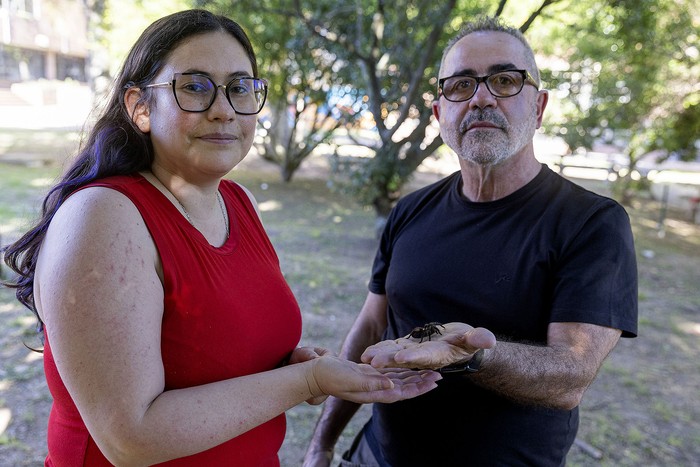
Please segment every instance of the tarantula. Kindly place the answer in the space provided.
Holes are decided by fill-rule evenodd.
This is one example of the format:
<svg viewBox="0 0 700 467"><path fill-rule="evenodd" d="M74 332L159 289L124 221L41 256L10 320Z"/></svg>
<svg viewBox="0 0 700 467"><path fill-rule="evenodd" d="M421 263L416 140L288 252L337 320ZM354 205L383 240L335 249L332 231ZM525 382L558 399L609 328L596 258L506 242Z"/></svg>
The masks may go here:
<svg viewBox="0 0 700 467"><path fill-rule="evenodd" d="M426 337L429 342L431 340L431 336L435 334L443 335L440 331L439 327L445 328L445 326L438 322L431 322L422 326L416 327L412 330L408 337L416 338L420 338L420 342L421 344Z"/></svg>

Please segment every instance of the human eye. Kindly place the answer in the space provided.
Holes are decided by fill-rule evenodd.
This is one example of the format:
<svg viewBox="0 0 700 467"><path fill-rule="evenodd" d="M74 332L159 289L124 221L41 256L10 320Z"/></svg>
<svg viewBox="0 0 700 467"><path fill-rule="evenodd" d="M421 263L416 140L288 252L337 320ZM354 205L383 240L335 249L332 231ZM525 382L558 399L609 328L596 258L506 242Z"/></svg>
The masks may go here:
<svg viewBox="0 0 700 467"><path fill-rule="evenodd" d="M450 83L450 87L453 91L458 92L467 92L471 90L475 85L475 80L473 77L464 76L460 77L454 77L452 82Z"/></svg>
<svg viewBox="0 0 700 467"><path fill-rule="evenodd" d="M198 75L184 75L177 79L176 82L178 86L178 90L193 94L206 94L210 92L213 87L212 83L207 77Z"/></svg>
<svg viewBox="0 0 700 467"><path fill-rule="evenodd" d="M236 98L245 97L251 95L253 91L253 79L234 79L227 85L229 95L232 97L238 97Z"/></svg>
<svg viewBox="0 0 700 467"><path fill-rule="evenodd" d="M442 91L448 100L455 100L457 101L469 99L473 93L475 85L475 81L473 77L465 76L454 76L446 79L443 83Z"/></svg>
<svg viewBox="0 0 700 467"><path fill-rule="evenodd" d="M499 72L501 73L496 73L490 76L489 80L489 84L493 87L497 89L506 89L517 88L522 80L521 74L514 72Z"/></svg>

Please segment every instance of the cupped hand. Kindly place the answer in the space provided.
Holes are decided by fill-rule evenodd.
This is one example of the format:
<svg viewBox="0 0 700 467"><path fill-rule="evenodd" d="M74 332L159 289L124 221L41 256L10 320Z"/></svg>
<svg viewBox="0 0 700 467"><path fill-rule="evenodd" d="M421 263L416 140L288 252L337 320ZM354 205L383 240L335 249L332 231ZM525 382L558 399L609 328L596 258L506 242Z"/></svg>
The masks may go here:
<svg viewBox="0 0 700 467"><path fill-rule="evenodd" d="M433 333L429 341L426 336L421 343L421 338L408 336L394 340L382 341L367 348L361 357L362 362L369 364L376 368L389 368L439 369L470 358L477 350L482 348L486 349L493 348L496 343L496 338L492 332L484 328L474 328L464 323L456 322L443 324L439 329L440 333Z"/></svg>
<svg viewBox="0 0 700 467"><path fill-rule="evenodd" d="M307 382L314 397L322 395L330 395L357 403L371 403L375 402L390 403L419 396L437 387L436 382L442 378L439 373L428 370L410 370L399 368L387 368L380 370L376 369L369 365L356 363L335 357L326 356L315 360L310 373L307 377Z"/></svg>

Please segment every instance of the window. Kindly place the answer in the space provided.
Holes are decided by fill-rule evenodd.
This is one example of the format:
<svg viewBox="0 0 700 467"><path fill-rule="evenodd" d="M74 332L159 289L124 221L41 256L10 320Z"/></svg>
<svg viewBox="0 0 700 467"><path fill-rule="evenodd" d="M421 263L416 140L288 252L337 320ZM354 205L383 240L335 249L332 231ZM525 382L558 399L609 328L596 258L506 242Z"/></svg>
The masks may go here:
<svg viewBox="0 0 700 467"><path fill-rule="evenodd" d="M86 66L85 59L81 58L58 55L57 58L57 69L56 78L60 80L71 79L81 82L86 82L86 74L85 70Z"/></svg>
<svg viewBox="0 0 700 467"><path fill-rule="evenodd" d="M10 3L10 9L14 12L20 12L29 14L33 15L35 11L35 1L39 0L0 0L3 4L7 1L11 2Z"/></svg>
<svg viewBox="0 0 700 467"><path fill-rule="evenodd" d="M42 52L10 47L4 47L0 44L0 80L17 81L34 80L46 77L45 62L45 56Z"/></svg>

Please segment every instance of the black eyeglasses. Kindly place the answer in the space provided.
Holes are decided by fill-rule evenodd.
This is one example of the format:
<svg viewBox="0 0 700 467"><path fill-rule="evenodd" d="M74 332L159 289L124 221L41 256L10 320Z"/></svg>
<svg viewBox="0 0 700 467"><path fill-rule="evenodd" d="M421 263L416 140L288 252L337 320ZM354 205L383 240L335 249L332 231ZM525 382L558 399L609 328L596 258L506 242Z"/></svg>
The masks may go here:
<svg viewBox="0 0 700 467"><path fill-rule="evenodd" d="M234 78L225 85L218 85L208 76L196 73L174 73L172 82L156 83L143 86L145 88L171 86L173 91L176 101L181 110L188 112L205 112L212 106L216 98L219 88L223 88L227 100L237 114L244 115L254 115L260 112L265 102L268 88L266 80L252 77Z"/></svg>
<svg viewBox="0 0 700 467"><path fill-rule="evenodd" d="M503 98L515 96L521 92L525 84L529 84L534 86L539 89L538 84L527 70L504 70L485 76L455 75L438 80L438 94L443 96L448 100L454 102L462 102L471 99L477 91L480 83L484 82L488 90L493 96Z"/></svg>

